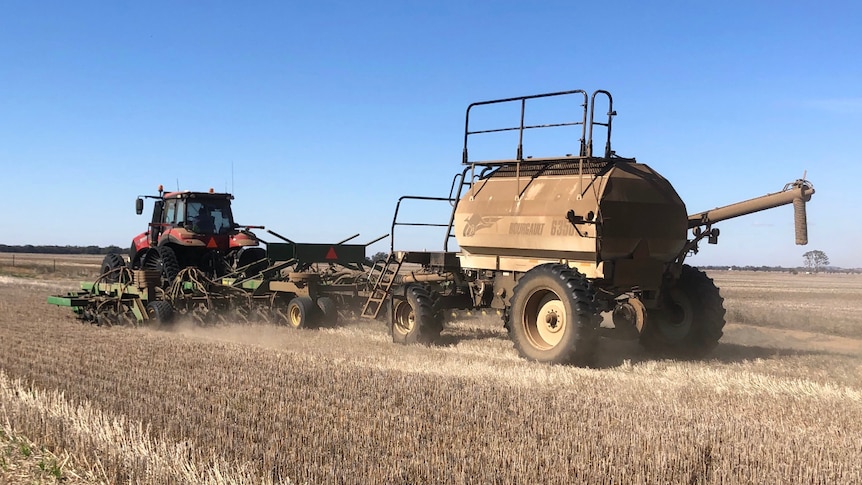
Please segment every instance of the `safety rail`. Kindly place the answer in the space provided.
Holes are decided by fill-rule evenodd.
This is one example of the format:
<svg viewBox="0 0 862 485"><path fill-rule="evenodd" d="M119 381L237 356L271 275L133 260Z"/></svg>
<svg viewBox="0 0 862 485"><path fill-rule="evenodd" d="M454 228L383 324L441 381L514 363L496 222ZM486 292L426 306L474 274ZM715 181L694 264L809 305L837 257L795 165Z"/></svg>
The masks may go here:
<svg viewBox="0 0 862 485"><path fill-rule="evenodd" d="M578 158L587 158L593 156L593 130L595 125L605 127L607 133L604 157L609 158L613 153L610 142L612 118L616 113L613 109L613 102L610 92L603 90L598 90L589 95L586 91L578 89L558 92L501 99L472 103L467 107L465 120L464 143L462 155L462 164L470 164L490 166L516 162L526 162L537 163L555 161L555 157L533 159L524 157L523 143L525 130L574 126L581 126L579 144ZM527 101L542 98L573 95L579 94L584 98L581 105L583 109L580 119L555 123L525 125L525 116ZM482 134L507 132L518 131L518 144L515 158L511 159L474 161L469 160L468 147L470 136ZM476 130L470 130L470 115L473 108L477 107L512 102L520 102L520 125L499 128ZM608 101L607 122L595 121L595 102L598 95L606 96ZM565 157L571 157L570 153Z"/></svg>
<svg viewBox="0 0 862 485"><path fill-rule="evenodd" d="M414 222L398 222L398 217L401 207L402 202L406 200L415 200L435 202L447 202L451 204L457 204L457 200L450 197L404 196L403 196L398 199L390 232L391 252L395 251L395 241L396 227L402 226L423 227L435 227L448 228L446 244L451 236L451 222L446 224L442 223Z"/></svg>

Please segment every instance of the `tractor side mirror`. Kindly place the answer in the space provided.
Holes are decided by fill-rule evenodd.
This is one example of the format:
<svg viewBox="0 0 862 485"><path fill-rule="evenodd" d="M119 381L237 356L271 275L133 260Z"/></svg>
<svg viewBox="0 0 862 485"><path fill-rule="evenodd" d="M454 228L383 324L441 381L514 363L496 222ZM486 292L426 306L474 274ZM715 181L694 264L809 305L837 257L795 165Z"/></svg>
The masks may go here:
<svg viewBox="0 0 862 485"><path fill-rule="evenodd" d="M139 198L136 199L136 205L135 203L136 211L137 215L141 215L143 213L144 203L143 199L139 197Z"/></svg>

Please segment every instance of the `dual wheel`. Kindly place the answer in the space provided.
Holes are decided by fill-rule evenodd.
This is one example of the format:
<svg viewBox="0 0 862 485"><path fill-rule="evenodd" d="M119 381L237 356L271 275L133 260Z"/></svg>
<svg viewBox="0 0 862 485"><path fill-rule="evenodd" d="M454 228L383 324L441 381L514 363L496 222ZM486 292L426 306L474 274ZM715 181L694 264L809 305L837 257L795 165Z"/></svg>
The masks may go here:
<svg viewBox="0 0 862 485"><path fill-rule="evenodd" d="M298 296L291 299L288 303L285 311L283 317L287 325L293 328L315 328L321 326L335 326L338 322L338 314L335 302L329 297L324 296L318 297L316 301L310 297L304 296Z"/></svg>
<svg viewBox="0 0 862 485"><path fill-rule="evenodd" d="M174 249L169 246L160 246L156 247L152 247L142 256L140 265L142 269L158 271L162 276L162 286L165 287L169 286L181 269L178 258Z"/></svg>
<svg viewBox="0 0 862 485"><path fill-rule="evenodd" d="M403 344L423 344L432 343L439 338L443 325L442 313L436 303L435 295L424 286L416 285L407 286L405 297L395 298L390 309L391 334L393 342ZM382 304L389 306L389 301Z"/></svg>

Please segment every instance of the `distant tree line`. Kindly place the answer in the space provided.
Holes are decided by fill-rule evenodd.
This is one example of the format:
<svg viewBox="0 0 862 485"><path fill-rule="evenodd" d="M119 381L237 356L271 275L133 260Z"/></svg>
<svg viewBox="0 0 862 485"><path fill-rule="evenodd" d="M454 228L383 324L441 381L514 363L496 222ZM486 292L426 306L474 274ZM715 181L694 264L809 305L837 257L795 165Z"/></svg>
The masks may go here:
<svg viewBox="0 0 862 485"><path fill-rule="evenodd" d="M810 268L804 267L761 266L747 265L746 266L732 265L709 265L707 266L698 266L698 268L705 270L723 270L738 271L771 272L777 272L794 273L792 274L814 272ZM862 268L843 268L831 266L819 268L818 272L825 273L862 273Z"/></svg>
<svg viewBox="0 0 862 485"><path fill-rule="evenodd" d="M115 252L120 253L124 253L128 250L115 246L102 247L93 245L89 246L79 246L35 245L10 245L0 244L0 252L7 253L26 253L49 254L89 254L93 255L106 254Z"/></svg>

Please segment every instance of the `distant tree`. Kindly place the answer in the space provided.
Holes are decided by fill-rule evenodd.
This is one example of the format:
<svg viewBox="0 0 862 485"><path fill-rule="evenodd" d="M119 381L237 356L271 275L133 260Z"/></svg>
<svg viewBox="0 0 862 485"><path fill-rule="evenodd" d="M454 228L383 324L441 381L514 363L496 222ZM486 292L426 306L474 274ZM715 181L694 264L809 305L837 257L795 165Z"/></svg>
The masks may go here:
<svg viewBox="0 0 862 485"><path fill-rule="evenodd" d="M371 256L372 257L368 257L367 256L366 261L369 265L373 265L375 263L379 261L384 261L388 258L388 254L383 252L378 252Z"/></svg>
<svg viewBox="0 0 862 485"><path fill-rule="evenodd" d="M824 267L829 265L829 259L825 252L818 250L812 250L804 253L803 255L805 267L810 271L817 273Z"/></svg>

